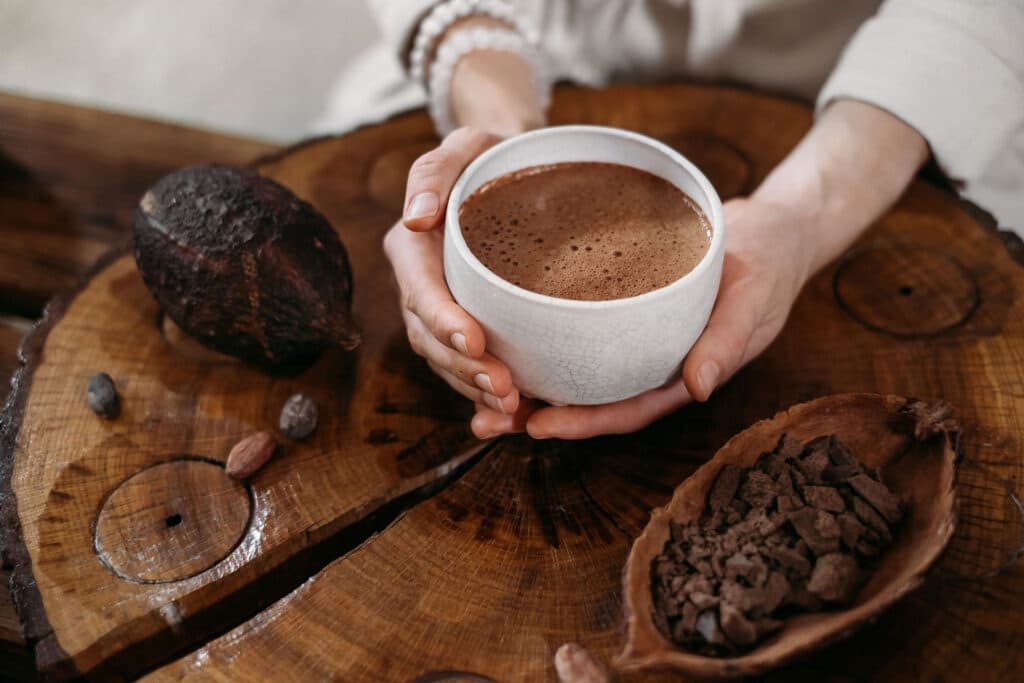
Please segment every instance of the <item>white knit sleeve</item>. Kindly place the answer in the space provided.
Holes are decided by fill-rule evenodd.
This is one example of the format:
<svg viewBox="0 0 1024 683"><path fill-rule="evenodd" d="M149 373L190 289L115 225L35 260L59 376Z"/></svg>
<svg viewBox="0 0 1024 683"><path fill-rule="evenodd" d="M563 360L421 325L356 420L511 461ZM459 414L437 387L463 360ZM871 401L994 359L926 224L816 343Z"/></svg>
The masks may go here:
<svg viewBox="0 0 1024 683"><path fill-rule="evenodd" d="M439 0L368 0L370 8L382 33L383 38L390 50L404 64L408 67L408 52L420 20L427 15L432 7Z"/></svg>
<svg viewBox="0 0 1024 683"><path fill-rule="evenodd" d="M867 21L853 37L818 97L818 111L837 98L851 98L869 102L894 114L919 131L928 142L939 165L954 180L968 182L978 177L1024 127L1024 1L1014 0L886 0L877 15Z"/></svg>

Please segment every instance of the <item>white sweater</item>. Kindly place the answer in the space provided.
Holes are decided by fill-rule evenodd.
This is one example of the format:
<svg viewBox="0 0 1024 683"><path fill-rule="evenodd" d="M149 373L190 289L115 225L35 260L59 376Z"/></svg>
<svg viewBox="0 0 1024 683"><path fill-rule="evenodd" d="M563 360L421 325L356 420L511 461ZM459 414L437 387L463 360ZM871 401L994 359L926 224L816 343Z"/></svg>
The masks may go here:
<svg viewBox="0 0 1024 683"><path fill-rule="evenodd" d="M520 0L514 3L537 28L556 78L597 86L610 82L693 78L737 82L817 101L818 110L835 98L853 98L869 102L898 116L925 136L939 165L967 197L994 213L1003 226L1024 231L1024 0L673 0ZM340 80L323 126L336 129L374 120L423 103L423 93L407 79L399 65L419 21L436 0L370 0L385 37L385 45L377 47Z"/></svg>

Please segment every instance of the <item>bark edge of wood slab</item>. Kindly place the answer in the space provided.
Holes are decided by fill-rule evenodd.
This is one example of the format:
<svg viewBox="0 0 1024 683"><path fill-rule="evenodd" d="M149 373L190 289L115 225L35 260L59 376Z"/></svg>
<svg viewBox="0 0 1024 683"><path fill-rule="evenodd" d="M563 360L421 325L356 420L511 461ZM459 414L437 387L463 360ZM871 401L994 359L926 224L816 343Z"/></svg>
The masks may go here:
<svg viewBox="0 0 1024 683"><path fill-rule="evenodd" d="M677 488L667 506L653 510L650 522L632 546L623 575L624 608L628 641L614 663L622 671L666 666L703 680L761 675L778 666L849 635L917 587L950 540L956 527L955 488L958 425L945 412L937 414L916 399L876 394L837 394L798 404L733 436L710 460ZM879 468L884 482L911 505L896 537L850 607L838 610L807 613L788 618L781 631L740 656L716 658L688 652L665 640L652 621L651 564L670 536L669 521L687 523L700 518L710 489L724 464L751 467L763 453L771 451L784 433L804 443L815 437L835 434L867 468Z"/></svg>
<svg viewBox="0 0 1024 683"><path fill-rule="evenodd" d="M13 486L14 460L18 432L21 424L34 370L39 360L50 329L60 320L70 303L94 276L127 252L126 248L114 248L104 254L82 278L76 286L56 295L46 304L41 317L24 337L18 349L18 366L10 382L10 390L0 415L0 562L11 570L9 590L23 628L25 640L32 650L37 670L46 662L64 662L51 672L54 676L64 678L73 677L77 673L58 643L46 614L42 598L33 573L31 560L21 529Z"/></svg>

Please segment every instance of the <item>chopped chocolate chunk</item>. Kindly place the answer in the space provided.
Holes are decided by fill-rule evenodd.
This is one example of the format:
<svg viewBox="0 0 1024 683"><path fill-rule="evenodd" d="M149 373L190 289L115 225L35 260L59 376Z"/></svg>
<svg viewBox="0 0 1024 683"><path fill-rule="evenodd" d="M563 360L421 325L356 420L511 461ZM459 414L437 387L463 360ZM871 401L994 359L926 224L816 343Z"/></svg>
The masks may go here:
<svg viewBox="0 0 1024 683"><path fill-rule="evenodd" d="M790 471L790 476L793 482L795 487L800 487L806 485L808 482L808 480L801 470L795 468Z"/></svg>
<svg viewBox="0 0 1024 683"><path fill-rule="evenodd" d="M829 444L829 453L830 465L822 472L822 480L829 483L841 482L863 471L863 468L846 445L833 437Z"/></svg>
<svg viewBox="0 0 1024 683"><path fill-rule="evenodd" d="M707 593L714 593L714 588L710 580L705 576L698 575L689 579L685 586L685 590L688 594L700 592Z"/></svg>
<svg viewBox="0 0 1024 683"><path fill-rule="evenodd" d="M885 485L865 474L859 474L847 480L848 485L869 503L891 524L897 523L902 517L899 500Z"/></svg>
<svg viewBox="0 0 1024 683"><path fill-rule="evenodd" d="M837 522L840 528L841 539L848 550L852 550L856 549L858 542L865 530L864 526L853 514L847 513L843 513L837 517Z"/></svg>
<svg viewBox="0 0 1024 683"><path fill-rule="evenodd" d="M807 586L808 591L826 601L845 603L852 599L861 581L861 573L854 558L846 554L834 553L818 558Z"/></svg>
<svg viewBox="0 0 1024 683"><path fill-rule="evenodd" d="M725 572L724 567L724 558L721 554L717 553L712 555L710 559L713 575L719 578L724 577Z"/></svg>
<svg viewBox="0 0 1024 683"><path fill-rule="evenodd" d="M815 520L815 527L821 537L831 539L837 539L841 536L841 531L836 521L835 516L827 512L819 510Z"/></svg>
<svg viewBox="0 0 1024 683"><path fill-rule="evenodd" d="M706 610L719 604L721 598L707 593L695 592L689 596L691 602L700 610Z"/></svg>
<svg viewBox="0 0 1024 683"><path fill-rule="evenodd" d="M790 576L801 578L805 578L810 574L812 567L810 562L805 555L793 548L782 546L778 546L766 550L766 555L777 563L780 568L785 569Z"/></svg>
<svg viewBox="0 0 1024 683"><path fill-rule="evenodd" d="M733 465L725 465L719 472L708 497L708 504L711 510L720 510L726 507L733 499L740 484L744 469Z"/></svg>
<svg viewBox="0 0 1024 683"><path fill-rule="evenodd" d="M770 518L764 509L752 509L743 522L747 529L762 536L766 536L772 533L779 527L781 522L778 522Z"/></svg>
<svg viewBox="0 0 1024 683"><path fill-rule="evenodd" d="M745 651L783 626L775 612L811 611L853 599L867 575L858 564L882 552L892 540L891 520L900 518L899 502L871 472L866 472L847 447L833 437L820 437L804 445L785 435L772 452L762 455L752 468L722 467L708 494L706 509L698 520L684 524L673 521L662 553L651 563L651 584L655 625L664 636L680 646L705 654L719 656Z"/></svg>
<svg viewBox="0 0 1024 683"><path fill-rule="evenodd" d="M830 462L826 443L820 447L814 448L808 447L808 451L798 463L798 467L809 483L817 483L821 482L821 476L825 469L829 466Z"/></svg>
<svg viewBox="0 0 1024 683"><path fill-rule="evenodd" d="M777 497L776 502L777 510L782 513L788 513L801 508L805 505L800 499L794 495L784 495Z"/></svg>
<svg viewBox="0 0 1024 683"><path fill-rule="evenodd" d="M776 610L785 600L791 589L790 583L782 572L777 571L773 571L769 576L762 590L763 602L763 613L770 614Z"/></svg>
<svg viewBox="0 0 1024 683"><path fill-rule="evenodd" d="M787 434L783 434L776 448L776 453L784 458L796 460L804 450L805 446L796 439Z"/></svg>
<svg viewBox="0 0 1024 683"><path fill-rule="evenodd" d="M830 486L804 486L801 491L803 499L807 504L815 508L831 512L844 512L846 509L846 504L839 492L834 488Z"/></svg>
<svg viewBox="0 0 1024 683"><path fill-rule="evenodd" d="M754 624L750 621L737 609L724 602L720 607L720 619L721 629L729 640L733 643L740 646L747 646L752 644L758 639L758 631Z"/></svg>
<svg viewBox="0 0 1024 683"><path fill-rule="evenodd" d="M776 485L779 495L796 496L796 490L793 484L793 481L789 471L782 471L776 478Z"/></svg>
<svg viewBox="0 0 1024 683"><path fill-rule="evenodd" d="M858 554L864 557L873 557L878 555L882 549L880 546L862 538L857 543L854 549Z"/></svg>
<svg viewBox="0 0 1024 683"><path fill-rule="evenodd" d="M722 535L721 539L720 550L725 553L729 554L734 553L738 550L740 543L740 538L744 533L745 529L742 529L737 526L732 526Z"/></svg>
<svg viewBox="0 0 1024 683"><path fill-rule="evenodd" d="M772 477L763 472L754 470L748 472L746 480L740 488L739 497L752 508L764 507L771 503L777 495L777 486Z"/></svg>
<svg viewBox="0 0 1024 683"><path fill-rule="evenodd" d="M766 581L768 574L768 569L759 556L749 557L740 553L736 553L727 559L725 563L725 577L731 579L742 578L748 586L759 587Z"/></svg>
<svg viewBox="0 0 1024 683"><path fill-rule="evenodd" d="M672 633L677 641L682 641L689 640L696 631L696 623L699 611L692 603L686 602L682 608L680 618L676 625L676 629L681 629L682 632L680 636L675 632Z"/></svg>
<svg viewBox="0 0 1024 683"><path fill-rule="evenodd" d="M726 640L720 628L717 610L708 610L700 613L696 621L695 629L704 639L708 643L712 645L726 645Z"/></svg>
<svg viewBox="0 0 1024 683"><path fill-rule="evenodd" d="M833 517L829 513L806 507L790 514L789 520L797 533L815 555L822 555L839 551L839 542L840 530Z"/></svg>
<svg viewBox="0 0 1024 683"><path fill-rule="evenodd" d="M660 583L664 583L677 569L668 561L664 555L660 555L655 559L654 566L654 574Z"/></svg>
<svg viewBox="0 0 1024 683"><path fill-rule="evenodd" d="M886 522L878 512L861 498L857 496L852 496L853 509L856 516L870 529L876 532L886 544L891 543L892 539L891 533Z"/></svg>
<svg viewBox="0 0 1024 683"><path fill-rule="evenodd" d="M738 513L741 517L747 514L750 509L750 505L738 498L734 498L728 506L728 510Z"/></svg>
<svg viewBox="0 0 1024 683"><path fill-rule="evenodd" d="M763 597L760 590L743 586L735 581L726 580L721 583L720 591L721 599L748 614L758 613L762 610L763 602Z"/></svg>

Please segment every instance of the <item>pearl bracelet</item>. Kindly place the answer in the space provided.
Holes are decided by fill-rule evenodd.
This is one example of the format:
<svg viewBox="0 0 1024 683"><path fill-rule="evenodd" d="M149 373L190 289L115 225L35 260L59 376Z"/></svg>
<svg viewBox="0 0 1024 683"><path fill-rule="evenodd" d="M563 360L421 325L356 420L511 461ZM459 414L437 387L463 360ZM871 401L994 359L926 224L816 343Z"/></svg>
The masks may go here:
<svg viewBox="0 0 1024 683"><path fill-rule="evenodd" d="M460 59L470 52L477 50L492 50L511 53L522 58L530 65L539 105L544 110L550 105L551 85L538 50L534 49L520 33L505 29L475 27L454 32L440 45L429 71L429 111L439 134L442 138L456 128L449 95L451 78L455 67Z"/></svg>
<svg viewBox="0 0 1024 683"><path fill-rule="evenodd" d="M509 3L504 0L446 0L437 4L427 16L420 22L410 54L410 75L425 87L429 87L427 63L430 52L439 38L451 25L460 20L475 15L486 16L504 22L534 45L539 41L536 34L517 14Z"/></svg>

